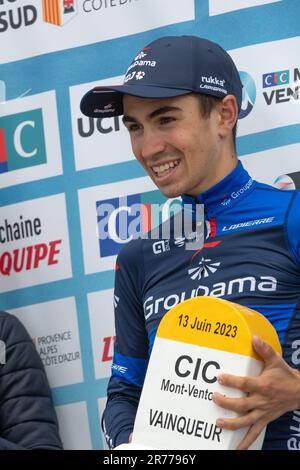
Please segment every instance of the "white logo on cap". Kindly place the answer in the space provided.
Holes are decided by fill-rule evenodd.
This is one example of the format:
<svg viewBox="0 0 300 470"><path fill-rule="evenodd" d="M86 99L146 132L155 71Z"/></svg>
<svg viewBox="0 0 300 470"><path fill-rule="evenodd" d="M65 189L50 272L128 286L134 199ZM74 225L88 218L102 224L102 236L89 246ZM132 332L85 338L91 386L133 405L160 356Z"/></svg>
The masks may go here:
<svg viewBox="0 0 300 470"><path fill-rule="evenodd" d="M225 87L225 84L226 80L224 79L220 80L216 77L211 76L207 77L208 76L202 76L201 78L202 82L199 86L199 89L208 90L215 92L221 93L225 95L229 92L228 91Z"/></svg>
<svg viewBox="0 0 300 470"><path fill-rule="evenodd" d="M144 71L140 71L138 72L137 72L136 76L136 80L140 80L144 78L145 74L145 73Z"/></svg>
<svg viewBox="0 0 300 470"><path fill-rule="evenodd" d="M131 80L135 77L136 73L136 71L133 72L127 75L126 76L124 80L124 84L125 83Z"/></svg>
<svg viewBox="0 0 300 470"><path fill-rule="evenodd" d="M103 109L95 108L94 108L93 112L95 113L102 114L114 112L116 111L116 108L112 108L112 106L111 105L107 105L110 107L105 106Z"/></svg>
<svg viewBox="0 0 300 470"><path fill-rule="evenodd" d="M137 61L142 59L148 55L146 54L142 51L135 57L135 59L133 60Z"/></svg>
<svg viewBox="0 0 300 470"><path fill-rule="evenodd" d="M211 76L207 77L208 76L203 76L201 77L202 81L203 81L210 84L217 85L223 87L225 86L225 79L221 80L220 80L216 77Z"/></svg>

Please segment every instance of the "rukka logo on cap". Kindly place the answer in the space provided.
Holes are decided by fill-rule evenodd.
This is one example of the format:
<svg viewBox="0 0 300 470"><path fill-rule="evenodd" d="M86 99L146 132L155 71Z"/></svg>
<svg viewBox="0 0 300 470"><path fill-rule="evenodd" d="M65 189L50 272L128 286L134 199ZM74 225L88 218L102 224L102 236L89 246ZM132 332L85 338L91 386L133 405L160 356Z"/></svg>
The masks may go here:
<svg viewBox="0 0 300 470"><path fill-rule="evenodd" d="M225 79L221 80L220 80L216 77L211 76L207 77L208 76L202 76L201 78L203 83L204 82L210 84L217 85L223 87L225 86Z"/></svg>
<svg viewBox="0 0 300 470"><path fill-rule="evenodd" d="M202 76L201 78L202 82L199 86L199 90L200 89L210 90L214 92L219 92L225 95L227 95L229 91L225 88L225 84L226 80L224 79L221 80L216 77L211 76L207 77L208 76Z"/></svg>

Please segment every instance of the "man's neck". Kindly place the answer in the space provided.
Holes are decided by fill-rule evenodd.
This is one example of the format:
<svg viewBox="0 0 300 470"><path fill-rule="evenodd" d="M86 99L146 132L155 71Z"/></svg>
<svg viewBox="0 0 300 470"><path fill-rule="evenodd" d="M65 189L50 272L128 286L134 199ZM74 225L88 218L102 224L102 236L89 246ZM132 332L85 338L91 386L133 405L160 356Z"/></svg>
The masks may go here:
<svg viewBox="0 0 300 470"><path fill-rule="evenodd" d="M235 152L220 161L217 169L213 169L213 174L206 176L205 180L198 185L190 191L188 195L195 197L210 189L218 183L228 175L235 169L238 164L238 158Z"/></svg>

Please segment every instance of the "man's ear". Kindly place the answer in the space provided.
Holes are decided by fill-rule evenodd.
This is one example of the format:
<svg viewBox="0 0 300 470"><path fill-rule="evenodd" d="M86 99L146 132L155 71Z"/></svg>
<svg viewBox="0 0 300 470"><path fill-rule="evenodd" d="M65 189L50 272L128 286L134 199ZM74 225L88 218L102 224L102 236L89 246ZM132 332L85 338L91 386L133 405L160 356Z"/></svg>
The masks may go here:
<svg viewBox="0 0 300 470"><path fill-rule="evenodd" d="M237 120L238 116L238 108L237 104L236 99L233 95L228 95L218 104L219 126L219 134L221 137L225 137L230 134Z"/></svg>

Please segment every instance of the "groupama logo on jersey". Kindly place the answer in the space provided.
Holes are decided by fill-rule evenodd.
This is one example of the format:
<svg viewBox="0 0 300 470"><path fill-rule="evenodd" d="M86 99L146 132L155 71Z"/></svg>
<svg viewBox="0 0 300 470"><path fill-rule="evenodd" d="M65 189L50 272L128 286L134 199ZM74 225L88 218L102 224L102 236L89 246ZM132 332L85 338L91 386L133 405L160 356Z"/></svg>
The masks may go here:
<svg viewBox="0 0 300 470"><path fill-rule="evenodd" d="M189 265L188 273L192 280L199 280L204 277L205 278L212 274L216 272L219 267L221 263L219 262L214 262L210 259L203 257L202 249L207 248L214 248L222 242L220 240L215 242L209 242L204 244L202 248L196 251L191 258Z"/></svg>
<svg viewBox="0 0 300 470"><path fill-rule="evenodd" d="M76 16L77 12L77 0L43 0L43 17L45 22L55 25L59 26L63 26Z"/></svg>
<svg viewBox="0 0 300 470"><path fill-rule="evenodd" d="M239 119L243 119L250 114L255 104L256 100L256 87L255 82L248 72L240 71L239 73L243 85L243 89L242 102L241 109L239 115Z"/></svg>
<svg viewBox="0 0 300 470"><path fill-rule="evenodd" d="M147 238L146 234L155 228L169 218L171 212L175 213L179 211L181 207L181 202L177 199L167 199L157 190L153 191L100 201L96 201L97 222L100 256L104 257L117 255L125 244L132 240L143 236Z"/></svg>
<svg viewBox="0 0 300 470"><path fill-rule="evenodd" d="M46 163L46 152L44 134L43 118L41 108L29 111L5 116L0 118L0 173L2 173Z"/></svg>

